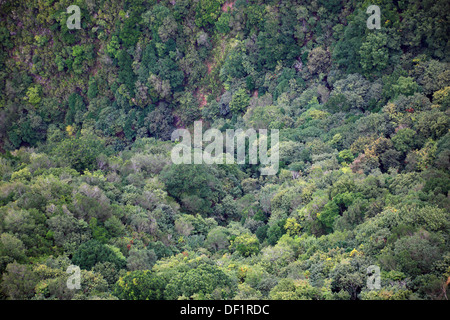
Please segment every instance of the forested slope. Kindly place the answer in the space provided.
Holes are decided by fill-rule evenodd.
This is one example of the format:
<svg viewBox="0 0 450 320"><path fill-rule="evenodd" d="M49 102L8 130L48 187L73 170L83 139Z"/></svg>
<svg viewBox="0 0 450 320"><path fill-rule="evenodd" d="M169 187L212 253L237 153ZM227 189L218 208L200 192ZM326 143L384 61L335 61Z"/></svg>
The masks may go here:
<svg viewBox="0 0 450 320"><path fill-rule="evenodd" d="M0 298L7 299L447 299L450 292L450 201L450 122L449 1L236 0L86 1L49 0L5 1L0 3ZM276 176L260 176L259 165L172 165L170 134L177 128L192 128L195 120L202 120L204 129L279 129L280 170ZM81 29L68 30L66 8L73 4L81 8ZM381 10L381 29L367 29L367 6L378 5ZM73 290L67 287L69 264L81 267L81 289ZM368 266L381 268L381 290L367 288Z"/></svg>

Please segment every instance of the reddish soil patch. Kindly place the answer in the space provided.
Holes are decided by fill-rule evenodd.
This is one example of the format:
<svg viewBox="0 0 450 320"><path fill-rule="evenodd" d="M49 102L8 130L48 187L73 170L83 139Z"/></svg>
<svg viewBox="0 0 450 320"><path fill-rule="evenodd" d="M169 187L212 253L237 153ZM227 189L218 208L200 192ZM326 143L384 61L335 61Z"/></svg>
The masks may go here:
<svg viewBox="0 0 450 320"><path fill-rule="evenodd" d="M229 7L230 11L233 9L233 4L234 6L235 1L232 2L225 2L225 3L222 7L222 11L225 12L229 11L228 10Z"/></svg>
<svg viewBox="0 0 450 320"><path fill-rule="evenodd" d="M207 73L210 74L211 74L213 67L213 65L209 62L207 62L207 69L208 69Z"/></svg>
<svg viewBox="0 0 450 320"><path fill-rule="evenodd" d="M199 97L200 102L199 107L200 109L207 105L207 99L205 94L201 93L200 92Z"/></svg>
<svg viewBox="0 0 450 320"><path fill-rule="evenodd" d="M196 98L199 103L199 107L200 109L207 105L207 96L201 91L204 91L200 89L196 89L194 93L194 97Z"/></svg>

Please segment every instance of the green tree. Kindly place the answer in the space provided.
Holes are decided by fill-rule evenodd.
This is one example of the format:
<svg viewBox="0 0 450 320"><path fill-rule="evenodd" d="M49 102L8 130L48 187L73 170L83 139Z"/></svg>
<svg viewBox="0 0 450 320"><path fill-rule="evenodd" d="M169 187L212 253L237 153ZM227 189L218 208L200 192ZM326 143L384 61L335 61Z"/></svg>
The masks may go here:
<svg viewBox="0 0 450 320"><path fill-rule="evenodd" d="M123 300L162 300L165 298L164 289L166 284L162 278L148 270L138 271L128 272L117 281L114 288L114 295Z"/></svg>
<svg viewBox="0 0 450 320"><path fill-rule="evenodd" d="M430 235L426 232L418 232L411 236L402 237L394 244L393 257L400 267L400 270L413 276L429 273L431 266L430 262L436 260L441 253L440 249L437 243L437 239L434 235ZM425 236L432 236L428 239L423 237Z"/></svg>
<svg viewBox="0 0 450 320"><path fill-rule="evenodd" d="M230 298L234 296L235 289L232 281L224 272L214 265L202 264L201 265L186 272L181 273L172 278L166 287L165 296L167 300L174 300L180 297L190 298L194 296L205 299L210 299L213 297L221 299L226 298Z"/></svg>
<svg viewBox="0 0 450 320"><path fill-rule="evenodd" d="M97 97L99 91L98 90L98 85L95 78L94 77L90 77L88 85L88 90L87 95L90 100L91 100Z"/></svg>
<svg viewBox="0 0 450 320"><path fill-rule="evenodd" d="M356 300L363 287L365 286L367 281L367 277L366 273L368 268L370 264L368 260L364 258L358 257L354 257L352 258L343 260L336 265L329 275L332 280L331 285L332 291L337 292L343 291L348 293L351 300Z"/></svg>
<svg viewBox="0 0 450 320"><path fill-rule="evenodd" d="M9 299L18 300L28 299L32 298L35 293L35 286L39 280L36 274L32 270L31 266L26 265L22 265L16 262L14 262L7 265L6 270L2 277L1 288L2 286L3 291Z"/></svg>
<svg viewBox="0 0 450 320"><path fill-rule="evenodd" d="M321 47L317 47L315 48L309 52L308 57L308 70L313 74L327 73L328 70L331 65L331 60L329 52L325 50Z"/></svg>
<svg viewBox="0 0 450 320"><path fill-rule="evenodd" d="M119 40L117 36L115 35L113 35L111 39L111 40L107 46L106 52L111 56L111 57L116 58L120 48Z"/></svg>
<svg viewBox="0 0 450 320"><path fill-rule="evenodd" d="M245 89L244 88L240 88L236 93L234 93L231 101L229 106L231 111L235 114L245 111L248 106L250 99Z"/></svg>
<svg viewBox="0 0 450 320"><path fill-rule="evenodd" d="M342 162L351 163L354 159L354 155L352 151L348 149L346 149L339 152L338 157L339 161Z"/></svg>
<svg viewBox="0 0 450 320"><path fill-rule="evenodd" d="M151 249L144 249L138 250L134 249L136 250L131 250L129 255L127 259L127 269L131 271L142 270L150 270L155 263L157 259L155 252Z"/></svg>
<svg viewBox="0 0 450 320"><path fill-rule="evenodd" d="M362 68L366 74L370 74L372 72L379 72L383 70L388 66L389 54L387 47L388 41L388 36L385 34L376 32L378 33L370 33L367 37L365 42L361 46L359 53L361 57L360 61Z"/></svg>
<svg viewBox="0 0 450 320"><path fill-rule="evenodd" d="M318 220L322 222L328 231L332 230L335 219L338 217L340 212L339 207L334 201L331 201L326 204L321 212L317 214L317 216Z"/></svg>
<svg viewBox="0 0 450 320"><path fill-rule="evenodd" d="M38 105L41 101L42 90L41 86L37 85L34 85L29 87L26 94L28 102L33 105Z"/></svg>
<svg viewBox="0 0 450 320"><path fill-rule="evenodd" d="M211 166L199 165L186 165L177 165L167 166L161 173L160 178L164 183L167 188L169 194L184 203L184 207L191 213L207 213L211 212L211 205L219 200L222 193L220 190L222 183L217 179Z"/></svg>
<svg viewBox="0 0 450 320"><path fill-rule="evenodd" d="M86 170L94 170L96 167L96 158L102 153L104 146L103 141L96 136L91 134L87 134L79 137L68 137L55 146L55 148L52 152L56 159L63 164L71 167L79 172L83 172Z"/></svg>
<svg viewBox="0 0 450 320"><path fill-rule="evenodd" d="M73 263L81 268L86 270L90 270L93 266L99 262L110 262L116 265L116 267L120 269L124 268L126 264L126 259L115 246L107 245L101 243L96 240L91 240L80 245L77 251L73 254L72 261Z"/></svg>
<svg viewBox="0 0 450 320"><path fill-rule="evenodd" d="M406 153L406 152L411 150L412 148L416 143L416 132L413 130L409 128L403 128L399 130L398 130L396 134L392 137L392 141L396 149L401 152Z"/></svg>
<svg viewBox="0 0 450 320"><path fill-rule="evenodd" d="M82 97L76 93L72 93L69 97L68 102L68 108L66 113L65 120L66 124L70 125L76 123L81 123L83 119L82 120L82 116L86 111L86 107L85 105Z"/></svg>
<svg viewBox="0 0 450 320"><path fill-rule="evenodd" d="M230 27L229 27L231 15L227 12L223 13L222 13L219 18L215 24L217 31L222 34L226 34L230 32Z"/></svg>
<svg viewBox="0 0 450 320"><path fill-rule="evenodd" d="M2 275L5 270L7 265L12 262L17 261L18 263L25 262L26 258L25 252L25 248L23 242L15 236L8 233L3 233L0 237L0 272Z"/></svg>
<svg viewBox="0 0 450 320"><path fill-rule="evenodd" d="M419 86L418 85L414 80L413 78L400 76L397 82L397 83L392 86L392 91L394 92L394 96L397 96L401 94L408 96L412 95L419 90Z"/></svg>
<svg viewBox="0 0 450 320"><path fill-rule="evenodd" d="M224 2L224 0L200 0L197 4L196 9L195 22L198 27L206 27L213 24L218 20L221 10L221 6Z"/></svg>
<svg viewBox="0 0 450 320"><path fill-rule="evenodd" d="M260 249L259 247L259 243L258 238L254 235L247 234L243 234L243 235L238 236L231 242L230 249L235 251L239 253L241 255L245 257L258 254Z"/></svg>
<svg viewBox="0 0 450 320"><path fill-rule="evenodd" d="M83 220L76 219L75 217L62 214L64 215L56 215L47 220L48 230L52 233L52 237L56 246L63 248L67 252L74 253L81 244L91 239L92 235L88 223Z"/></svg>
<svg viewBox="0 0 450 320"><path fill-rule="evenodd" d="M339 67L341 67L349 73L361 72L360 58L360 51L365 33L367 16L363 10L356 10L349 18L349 22L342 34L333 51L333 59Z"/></svg>
<svg viewBox="0 0 450 320"><path fill-rule="evenodd" d="M285 225L285 219L277 221L277 223L270 225L267 229L267 240L270 245L275 245L282 236L282 235L286 233L286 231L284 227Z"/></svg>
<svg viewBox="0 0 450 320"><path fill-rule="evenodd" d="M208 246L215 251L219 251L228 248L229 244L228 233L227 235L226 228L220 226L211 230L208 234L205 242L207 246Z"/></svg>

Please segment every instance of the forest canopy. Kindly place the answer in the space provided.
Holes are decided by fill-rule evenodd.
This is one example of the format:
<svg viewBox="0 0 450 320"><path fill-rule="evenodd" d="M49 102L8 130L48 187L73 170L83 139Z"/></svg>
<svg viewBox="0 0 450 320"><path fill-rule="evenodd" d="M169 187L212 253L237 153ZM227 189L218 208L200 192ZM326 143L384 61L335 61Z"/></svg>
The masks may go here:
<svg viewBox="0 0 450 320"><path fill-rule="evenodd" d="M449 1L420 1L234 0L121 0L59 1L49 0L7 1L0 2L0 299L66 300L75 299L175 300L180 299L367 300L448 299L450 292L450 130L450 44ZM279 129L279 172L272 176L261 176L259 164L172 164L173 130L194 128L194 121L202 121L204 130ZM380 28L368 29L366 9L371 5L380 6ZM67 268L72 265L80 267L81 289L69 289ZM80 29L68 29L68 6L80 7ZM367 285L368 268L378 266L382 286L376 290Z"/></svg>

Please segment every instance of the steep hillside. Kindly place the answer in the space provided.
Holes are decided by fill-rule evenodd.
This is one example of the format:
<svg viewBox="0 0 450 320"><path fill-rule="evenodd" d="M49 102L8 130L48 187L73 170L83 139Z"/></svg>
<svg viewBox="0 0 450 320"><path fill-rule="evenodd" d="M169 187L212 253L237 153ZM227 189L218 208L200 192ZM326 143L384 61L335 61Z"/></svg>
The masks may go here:
<svg viewBox="0 0 450 320"><path fill-rule="evenodd" d="M448 299L450 279L450 134L449 1L416 1L240 0L58 1L52 0L6 1L0 1L0 298L5 299L320 299ZM279 169L277 175L261 176L262 164L173 164L171 134L182 127L193 132L195 121L201 121L204 129L279 130ZM368 29L366 8L373 3L381 9L380 29ZM81 290L67 288L69 265L81 267ZM69 5L80 7L81 29L68 29ZM368 284L372 271L381 276L381 287L375 289Z"/></svg>

